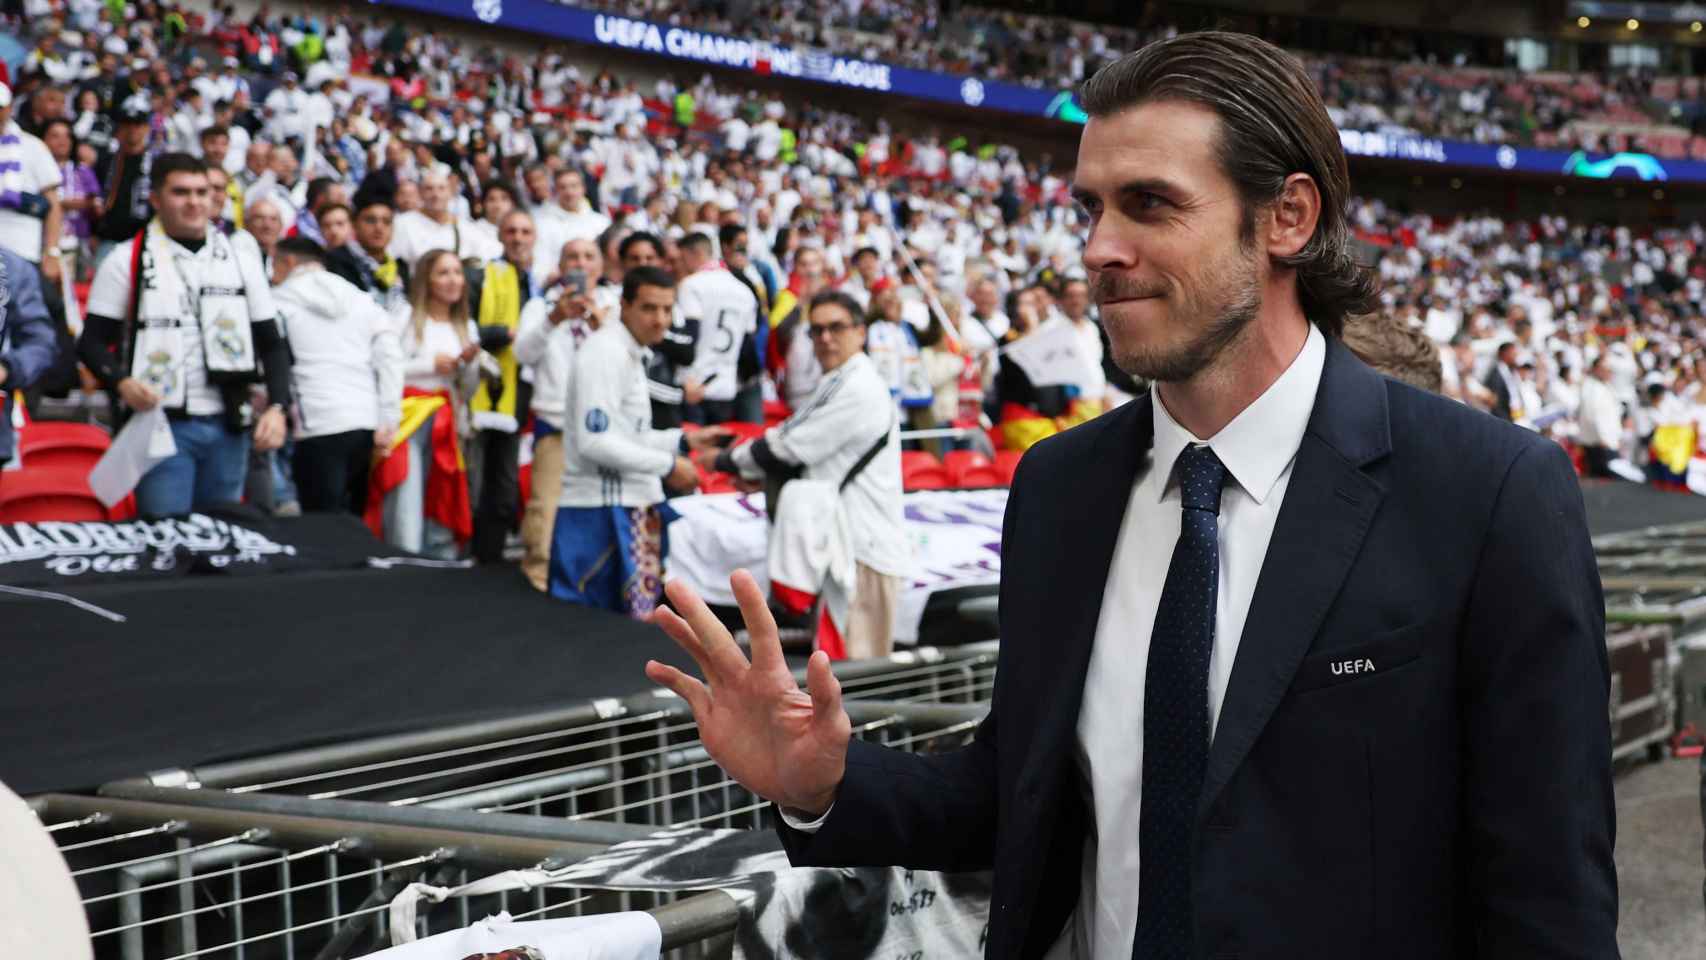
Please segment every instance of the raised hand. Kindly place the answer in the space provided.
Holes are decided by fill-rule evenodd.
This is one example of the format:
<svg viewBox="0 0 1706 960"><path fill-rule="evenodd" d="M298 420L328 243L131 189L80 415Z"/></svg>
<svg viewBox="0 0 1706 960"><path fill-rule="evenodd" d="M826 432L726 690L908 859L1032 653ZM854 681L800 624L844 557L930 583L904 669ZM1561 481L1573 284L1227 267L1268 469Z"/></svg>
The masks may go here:
<svg viewBox="0 0 1706 960"><path fill-rule="evenodd" d="M667 598L685 617L661 608L651 618L692 656L709 685L654 660L646 664L647 677L681 696L690 706L706 749L723 770L749 790L801 816L816 817L829 809L844 773L852 723L842 706L840 686L823 651L812 654L807 666L808 693L800 689L783 658L778 630L758 585L746 570L737 570L730 580L752 643L750 663L727 630L693 590L678 580L666 585Z"/></svg>

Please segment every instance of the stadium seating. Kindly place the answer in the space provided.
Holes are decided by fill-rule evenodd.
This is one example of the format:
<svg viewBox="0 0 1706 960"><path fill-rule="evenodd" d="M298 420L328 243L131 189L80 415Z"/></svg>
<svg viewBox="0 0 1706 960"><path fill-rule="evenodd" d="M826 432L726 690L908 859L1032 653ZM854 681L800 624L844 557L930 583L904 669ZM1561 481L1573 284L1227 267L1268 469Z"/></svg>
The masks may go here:
<svg viewBox="0 0 1706 960"><path fill-rule="evenodd" d="M1001 479L1001 484L1010 486L1020 460L1023 455L1022 451L1001 450L997 452L994 463L994 468Z"/></svg>
<svg viewBox="0 0 1706 960"><path fill-rule="evenodd" d="M902 469L903 489L910 490L948 489L956 485L947 468L931 454L921 451L902 451Z"/></svg>
<svg viewBox="0 0 1706 960"><path fill-rule="evenodd" d="M28 470L10 471L0 481L0 522L77 521L99 521L111 519L107 510L89 488L86 471L62 468L32 468Z"/></svg>
<svg viewBox="0 0 1706 960"><path fill-rule="evenodd" d="M955 486L968 489L978 489L1002 487L1008 485L999 470L992 465L975 465L955 475Z"/></svg>
<svg viewBox="0 0 1706 960"><path fill-rule="evenodd" d="M87 424L38 420L32 422L19 433L19 449L25 463L33 470L38 468L80 470L86 475L110 446L111 438L107 431L97 426Z"/></svg>
<svg viewBox="0 0 1706 960"><path fill-rule="evenodd" d="M970 450L951 450L943 454L942 463L949 471L951 475L957 477L966 470L974 467L991 465L992 460L981 452Z"/></svg>

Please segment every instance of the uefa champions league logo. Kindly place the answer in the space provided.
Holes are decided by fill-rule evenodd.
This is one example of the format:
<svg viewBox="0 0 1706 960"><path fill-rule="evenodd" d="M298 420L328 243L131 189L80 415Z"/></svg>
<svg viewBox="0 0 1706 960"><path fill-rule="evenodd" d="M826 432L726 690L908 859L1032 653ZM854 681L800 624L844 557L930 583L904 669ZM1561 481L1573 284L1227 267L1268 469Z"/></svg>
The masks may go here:
<svg viewBox="0 0 1706 960"><path fill-rule="evenodd" d="M974 77L967 77L960 86L960 95L965 103L974 107L978 106L983 102L985 94L983 84Z"/></svg>
<svg viewBox="0 0 1706 960"><path fill-rule="evenodd" d="M502 17L502 0L473 0L473 11L478 19L486 23L494 23Z"/></svg>
<svg viewBox="0 0 1706 960"><path fill-rule="evenodd" d="M1515 149L1507 145L1499 147L1496 153L1496 161L1498 166L1503 169L1508 170L1514 168L1517 162L1517 153Z"/></svg>

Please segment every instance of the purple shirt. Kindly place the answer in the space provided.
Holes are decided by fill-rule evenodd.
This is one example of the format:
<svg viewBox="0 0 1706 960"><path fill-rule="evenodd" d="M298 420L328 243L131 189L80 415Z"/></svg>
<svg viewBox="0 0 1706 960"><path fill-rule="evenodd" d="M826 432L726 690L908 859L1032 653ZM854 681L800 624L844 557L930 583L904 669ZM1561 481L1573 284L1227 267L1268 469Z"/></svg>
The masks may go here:
<svg viewBox="0 0 1706 960"><path fill-rule="evenodd" d="M60 192L62 201L101 196L101 190L95 172L86 165L68 161L59 164L62 182ZM92 228L92 219L88 210L65 214L65 226L78 239L89 239Z"/></svg>

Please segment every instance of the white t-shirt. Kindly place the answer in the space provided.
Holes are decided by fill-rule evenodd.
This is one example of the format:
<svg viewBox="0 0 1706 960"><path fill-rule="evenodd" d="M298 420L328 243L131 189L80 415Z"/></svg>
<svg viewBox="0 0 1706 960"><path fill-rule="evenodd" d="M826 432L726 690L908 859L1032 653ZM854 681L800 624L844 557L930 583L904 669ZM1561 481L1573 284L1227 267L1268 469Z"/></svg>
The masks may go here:
<svg viewBox="0 0 1706 960"><path fill-rule="evenodd" d="M469 375L471 368L465 365L458 368L458 374L447 375L436 372L436 360L439 355L460 356L463 346L452 324L429 319L423 326L421 335L417 338L410 310L406 306L392 314L403 356L403 385L427 392L450 391L455 387L458 375ZM473 319L467 322L467 332L471 342L478 342L478 331Z"/></svg>
<svg viewBox="0 0 1706 960"><path fill-rule="evenodd" d="M124 318L129 313L131 293L131 244L121 243L113 248L99 265L90 289L86 312L109 318ZM251 235L240 231L231 237L231 248L237 257L252 324L275 319L277 312L261 261L259 248ZM183 350L185 381L185 413L191 416L212 416L224 412L224 402L219 390L208 381L203 353L198 349ZM205 242L198 251L193 251L167 238L184 286L198 288L206 284L213 272L211 268L214 244ZM199 321L192 317L184 326L192 343L200 343ZM127 369L120 376L130 376Z"/></svg>
<svg viewBox="0 0 1706 960"><path fill-rule="evenodd" d="M729 152L739 153L745 151L750 140L751 128L744 120L737 116L733 116L724 122L722 129L725 139L725 147Z"/></svg>
<svg viewBox="0 0 1706 960"><path fill-rule="evenodd" d="M774 121L768 119L750 131L754 144L753 148L755 158L762 163L769 163L779 155L782 140L781 129Z"/></svg>
<svg viewBox="0 0 1706 960"><path fill-rule="evenodd" d="M742 340L756 331L759 303L750 289L725 268L710 268L694 273L681 282L678 295L678 309L683 317L700 321L694 361L688 374L704 385L706 400L729 401L734 399L739 390L738 363Z"/></svg>
<svg viewBox="0 0 1706 960"><path fill-rule="evenodd" d="M482 262L502 255L502 247L486 232L471 221L453 216L449 223L440 224L419 211L409 211L396 216L394 232L389 249L391 255L407 262L413 270L421 256L434 249L452 250L462 259L472 258Z"/></svg>
<svg viewBox="0 0 1706 960"><path fill-rule="evenodd" d="M534 263L540 265L557 265L560 260L562 248L571 241L579 239L597 239L611 224L610 217L590 209L572 213L554 203L535 212L536 237Z"/></svg>
<svg viewBox="0 0 1706 960"><path fill-rule="evenodd" d="M6 133L19 136L19 143L13 148L0 147L0 157L8 159L15 158L22 165L15 180L10 173L0 174L0 189L10 189L39 194L57 190L61 184L60 172L49 151L40 139L21 130L13 121L6 126ZM28 216L11 209L0 209L0 245L33 263L40 263L43 220Z"/></svg>

